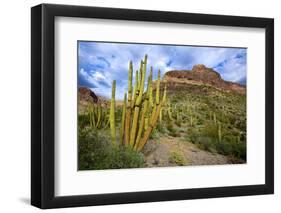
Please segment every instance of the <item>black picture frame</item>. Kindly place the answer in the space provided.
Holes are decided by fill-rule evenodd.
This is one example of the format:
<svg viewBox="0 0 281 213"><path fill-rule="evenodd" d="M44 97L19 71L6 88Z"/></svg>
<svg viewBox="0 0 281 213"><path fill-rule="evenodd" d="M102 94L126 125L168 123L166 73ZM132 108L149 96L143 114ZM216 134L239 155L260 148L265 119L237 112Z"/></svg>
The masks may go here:
<svg viewBox="0 0 281 213"><path fill-rule="evenodd" d="M274 193L274 20L269 18L264 18L233 16L216 15L170 12L108 8L96 7L74 6L46 4L42 4L31 8L31 204L42 209L53 208L98 205L130 203L164 201L175 200L237 196L268 194ZM54 156L55 107L54 62L55 58L54 49L54 21L57 16L109 19L154 22L191 24L225 26L249 27L254 28L264 28L266 33L265 64L266 105L265 152L265 184L258 185L232 186L207 188L154 191L119 193L105 194L64 196L56 197L54 194L55 185Z"/></svg>

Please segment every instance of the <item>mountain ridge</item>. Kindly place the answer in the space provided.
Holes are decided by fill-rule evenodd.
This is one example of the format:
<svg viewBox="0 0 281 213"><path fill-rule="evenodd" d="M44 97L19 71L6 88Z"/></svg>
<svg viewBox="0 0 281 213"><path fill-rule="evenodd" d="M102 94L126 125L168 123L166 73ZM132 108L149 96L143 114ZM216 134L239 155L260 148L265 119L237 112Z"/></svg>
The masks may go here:
<svg viewBox="0 0 281 213"><path fill-rule="evenodd" d="M217 72L211 68L209 68L202 64L198 64L193 66L192 70L171 70L165 73L164 78L163 76L163 81L170 83L183 84L206 84L225 91L233 91L241 94L245 94L246 92L246 86L242 85L241 84L223 80L218 72Z"/></svg>

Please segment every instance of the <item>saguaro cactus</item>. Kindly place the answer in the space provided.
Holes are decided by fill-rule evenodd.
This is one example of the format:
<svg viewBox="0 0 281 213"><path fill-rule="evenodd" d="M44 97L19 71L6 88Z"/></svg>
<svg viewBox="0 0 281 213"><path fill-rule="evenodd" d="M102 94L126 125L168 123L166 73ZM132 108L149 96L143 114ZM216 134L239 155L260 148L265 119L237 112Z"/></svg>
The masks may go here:
<svg viewBox="0 0 281 213"><path fill-rule="evenodd" d="M116 84L116 80L113 80L112 87L112 95L111 99L110 116L110 123L111 133L112 143L115 144L116 144L116 137L115 120L115 96Z"/></svg>

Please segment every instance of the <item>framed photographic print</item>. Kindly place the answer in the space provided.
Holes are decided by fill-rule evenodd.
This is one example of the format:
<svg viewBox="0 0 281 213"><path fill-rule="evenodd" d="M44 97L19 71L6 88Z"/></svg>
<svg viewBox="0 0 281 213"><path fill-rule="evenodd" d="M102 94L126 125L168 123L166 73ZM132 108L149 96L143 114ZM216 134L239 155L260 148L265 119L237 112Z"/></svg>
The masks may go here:
<svg viewBox="0 0 281 213"><path fill-rule="evenodd" d="M137 10L43 4L31 8L31 29L32 49L31 77L32 87L31 192L31 204L40 208L52 208L97 205L146 202L250 195L271 194L274 190L274 20L269 18L261 18Z"/></svg>

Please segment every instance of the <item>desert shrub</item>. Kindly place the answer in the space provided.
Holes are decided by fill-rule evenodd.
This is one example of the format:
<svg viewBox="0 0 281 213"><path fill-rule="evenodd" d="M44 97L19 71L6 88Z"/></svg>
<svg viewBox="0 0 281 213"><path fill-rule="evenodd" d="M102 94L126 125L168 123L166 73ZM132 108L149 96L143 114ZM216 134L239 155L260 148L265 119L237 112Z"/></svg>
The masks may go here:
<svg viewBox="0 0 281 213"><path fill-rule="evenodd" d="M235 136L225 135L227 136L224 136L221 143L217 143L217 145L216 149L218 152L218 153L226 155L230 155L240 159L246 160L246 144L243 142L238 142Z"/></svg>
<svg viewBox="0 0 281 213"><path fill-rule="evenodd" d="M231 155L233 150L232 144L231 143L227 141L222 141L224 142L218 143L216 145L216 149L219 154L227 155Z"/></svg>
<svg viewBox="0 0 281 213"><path fill-rule="evenodd" d="M158 132L157 128L153 129L153 131L151 133L150 137L148 138L153 139L159 139L160 135L159 134L159 130Z"/></svg>
<svg viewBox="0 0 281 213"><path fill-rule="evenodd" d="M163 134L167 133L167 129L163 123L159 123L159 121L156 127L156 128L158 132Z"/></svg>
<svg viewBox="0 0 281 213"><path fill-rule="evenodd" d="M180 137L180 133L176 131L174 132L170 132L169 135L173 137Z"/></svg>
<svg viewBox="0 0 281 213"><path fill-rule="evenodd" d="M238 158L242 159L246 161L246 143L242 142L238 143L236 143L235 146L234 153L233 151L234 156L236 156Z"/></svg>
<svg viewBox="0 0 281 213"><path fill-rule="evenodd" d="M142 154L131 149L125 147L121 147L112 144L110 139L108 136L109 134L104 133L101 131L89 132L85 132L81 131L79 135L79 170L91 170L108 169L129 168L133 168L140 167L144 165L144 158Z"/></svg>
<svg viewBox="0 0 281 213"><path fill-rule="evenodd" d="M168 132L169 130L168 135L169 135L173 137L179 137L180 135L179 129L175 128L173 124L171 123L172 124L168 124L167 126Z"/></svg>
<svg viewBox="0 0 281 213"><path fill-rule="evenodd" d="M197 136L196 142L199 148L200 148L207 151L213 151L213 150L215 147L215 142L213 138L206 136L199 136L198 138Z"/></svg>
<svg viewBox="0 0 281 213"><path fill-rule="evenodd" d="M226 128L222 128L222 139L223 140L219 141L218 136L218 126L210 122L206 125L199 131L194 128L189 128L187 132L187 136L185 138L186 140L190 140L192 143L196 144L199 148L207 151L216 152L223 155L232 156L239 159L246 160L246 144L243 140L246 138L241 135L241 141L237 141L237 134L238 133L233 130Z"/></svg>
<svg viewBox="0 0 281 213"><path fill-rule="evenodd" d="M179 166L182 166L187 165L187 161L186 160L182 154L178 152L172 151L170 154L169 158L169 162L175 164Z"/></svg>
<svg viewBox="0 0 281 213"><path fill-rule="evenodd" d="M246 131L246 117L245 116L243 117L238 117L240 118L235 121L235 126L239 129L245 131Z"/></svg>
<svg viewBox="0 0 281 213"><path fill-rule="evenodd" d="M180 120L176 120L175 123L178 127L181 127L182 125L182 121Z"/></svg>
<svg viewBox="0 0 281 213"><path fill-rule="evenodd" d="M192 128L188 128L187 131L187 135L185 137L186 140L191 142L194 143L195 143L198 136L198 131L196 129Z"/></svg>
<svg viewBox="0 0 281 213"><path fill-rule="evenodd" d="M167 126L167 130L170 132L174 132L175 130L174 126L172 122L173 121L168 121Z"/></svg>
<svg viewBox="0 0 281 213"><path fill-rule="evenodd" d="M82 129L89 125L90 125L88 115L86 114L79 114L78 117L78 124L80 125L78 125L80 129Z"/></svg>
<svg viewBox="0 0 281 213"><path fill-rule="evenodd" d="M216 124L215 126L215 124L211 122L207 124L207 126L206 124L202 130L202 135L212 138L215 140L218 136L218 128Z"/></svg>
<svg viewBox="0 0 281 213"><path fill-rule="evenodd" d="M167 126L166 125L168 132L168 134L174 137L177 137L175 136L180 133L177 133L177 130L174 125L172 121L168 121Z"/></svg>

